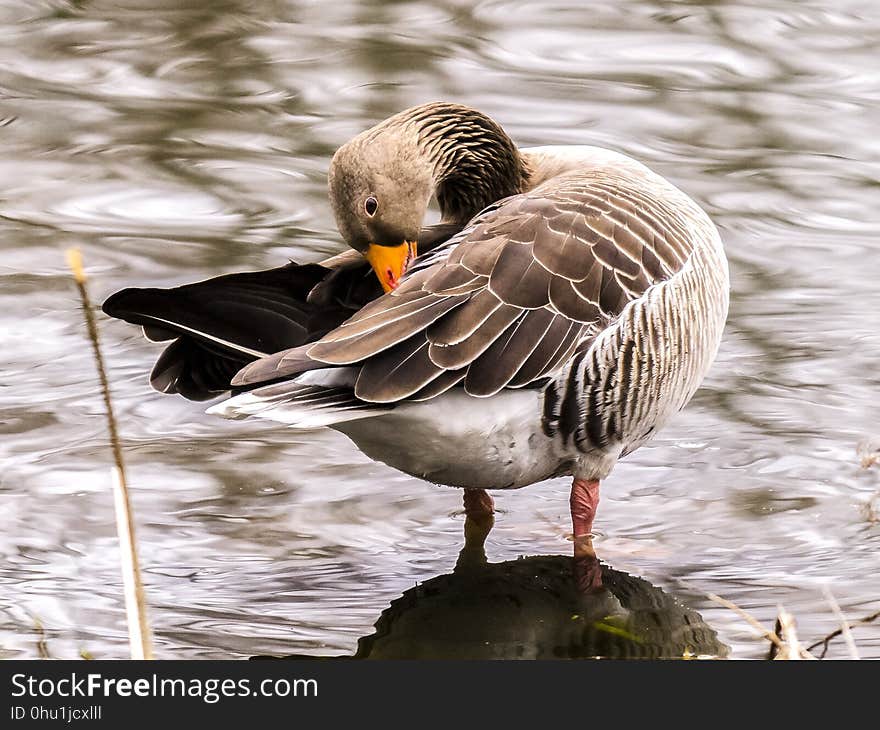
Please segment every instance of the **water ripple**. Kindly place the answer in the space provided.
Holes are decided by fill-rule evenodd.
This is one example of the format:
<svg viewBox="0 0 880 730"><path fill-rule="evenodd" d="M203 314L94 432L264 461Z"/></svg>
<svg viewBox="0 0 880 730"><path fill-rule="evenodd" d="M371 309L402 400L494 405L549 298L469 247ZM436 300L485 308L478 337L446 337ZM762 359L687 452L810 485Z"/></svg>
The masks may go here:
<svg viewBox="0 0 880 730"><path fill-rule="evenodd" d="M871 0L589 3L509 0L385 3L224 0L220 3L0 1L0 178L0 344L6 354L0 418L4 528L0 537L1 656L36 657L43 637L52 657L123 656L126 648L104 424L90 352L61 251L72 244L84 249L96 301L123 285L173 285L227 272L318 258L341 247L326 196L326 170L332 150L355 133L408 105L439 98L469 103L495 116L521 144L600 144L641 158L699 200L719 225L730 257L733 286L730 321L716 366L695 399L655 441L621 463L604 487L597 548L604 559L663 585L698 610L738 657L762 655L739 619L703 598L709 590L734 600L769 625L780 601L796 614L803 639L822 636L833 623L820 589L829 582L848 617L877 610L878 530L863 509L880 484L875 470L860 471L854 445L877 431L880 282L878 187L880 183L880 93L875 70L880 19ZM461 547L460 497L370 462L337 433L291 435L261 424L218 422L199 405L152 393L146 376L159 350L125 324L99 319L132 480L147 587L161 657L221 657L266 653L350 654L387 606L415 585L451 572ZM555 480L497 498L501 511L486 547L492 561L568 553L567 483ZM856 637L864 656L880 657L879 630L865 626Z"/></svg>

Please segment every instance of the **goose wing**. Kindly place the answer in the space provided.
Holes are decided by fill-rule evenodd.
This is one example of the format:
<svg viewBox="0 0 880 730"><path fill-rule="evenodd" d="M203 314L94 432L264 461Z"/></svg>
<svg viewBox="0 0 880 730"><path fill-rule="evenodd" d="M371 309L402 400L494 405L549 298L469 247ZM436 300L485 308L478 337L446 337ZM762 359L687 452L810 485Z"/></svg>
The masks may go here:
<svg viewBox="0 0 880 730"><path fill-rule="evenodd" d="M365 304L381 295L382 290L368 263L358 251L350 250L318 264L290 264L269 270L229 274L174 288L128 288L114 293L102 305L103 311L110 316L141 326L149 340L170 342L157 361L150 376L152 386L161 392L179 394L191 400L208 400L229 390L231 378L247 363L275 352L314 341L338 326ZM419 241L425 250L431 250L462 228L457 225L440 224L423 228Z"/></svg>
<svg viewBox="0 0 880 730"><path fill-rule="evenodd" d="M151 385L163 393L178 393L192 400L210 399L229 389L230 379L245 364L275 351L312 341L339 325L356 309L340 301L315 307L307 301L307 293L337 273L317 264L289 265L270 270L227 275L174 288L128 288L115 293L102 304L105 314L143 327L144 334L153 341L170 341L151 373ZM364 285L373 284L364 271ZM370 298L365 296L358 306Z"/></svg>
<svg viewBox="0 0 880 730"><path fill-rule="evenodd" d="M395 291L364 306L351 318L313 344L273 355L248 365L233 379L233 386L249 388L323 366L355 367L354 395L363 402L387 403L431 398L462 382L468 394L487 397L507 387L526 387L559 370L578 348L586 345L621 313L626 304L680 269L692 250L686 230L673 208L665 206L634 182L580 173L499 202L479 216L464 231L416 266Z"/></svg>

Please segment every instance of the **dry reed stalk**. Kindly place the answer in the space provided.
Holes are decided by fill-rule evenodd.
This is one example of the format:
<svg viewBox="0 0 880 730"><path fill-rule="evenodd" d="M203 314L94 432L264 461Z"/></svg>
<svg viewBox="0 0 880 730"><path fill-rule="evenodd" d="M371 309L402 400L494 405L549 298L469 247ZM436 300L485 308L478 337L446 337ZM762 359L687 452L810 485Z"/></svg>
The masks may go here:
<svg viewBox="0 0 880 730"><path fill-rule="evenodd" d="M794 625L792 617L780 607L777 624L785 638L780 638L779 634L775 631L767 629L749 613L736 604L715 594L707 593L707 598L737 613L763 636L772 643L770 658L791 659L797 658L804 659L816 659L798 643L794 630Z"/></svg>
<svg viewBox="0 0 880 730"><path fill-rule="evenodd" d="M778 635L773 631L767 629L756 619L750 614L736 604L713 593L707 593L707 597L711 600L735 612L740 616L765 638L766 638L779 649L783 648L784 644Z"/></svg>
<svg viewBox="0 0 880 730"><path fill-rule="evenodd" d="M842 635L847 646L851 659L859 660L860 658L850 627L829 587L825 585L824 592L826 597L840 623Z"/></svg>
<svg viewBox="0 0 880 730"><path fill-rule="evenodd" d="M783 644L782 648L773 647L771 658L777 660L789 660L816 659L810 653L803 648L797 636L794 617L780 604L777 611L776 634L782 638Z"/></svg>
<svg viewBox="0 0 880 730"><path fill-rule="evenodd" d="M129 634L131 659L153 659L151 634L146 611L146 603L138 557L133 517L120 441L110 393L109 384L99 343L97 327L86 288L86 278L79 249L72 248L67 251L67 260L74 277L80 296L102 390L114 462L113 475L114 501L117 529L120 545L127 622Z"/></svg>

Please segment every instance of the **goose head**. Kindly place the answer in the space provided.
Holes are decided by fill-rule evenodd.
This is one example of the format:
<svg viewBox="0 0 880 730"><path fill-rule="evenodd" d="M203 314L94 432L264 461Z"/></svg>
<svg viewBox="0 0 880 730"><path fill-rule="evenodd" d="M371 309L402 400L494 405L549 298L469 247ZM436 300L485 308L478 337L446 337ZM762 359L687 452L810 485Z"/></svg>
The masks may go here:
<svg viewBox="0 0 880 730"><path fill-rule="evenodd" d="M395 288L418 251L418 237L431 199L436 196L443 222L463 226L480 210L495 201L523 190L528 176L525 164L513 142L494 121L473 109L455 104L431 103L409 109L362 133L341 147L334 156L329 170L329 195L339 231L349 246L361 252L370 263L386 292Z"/></svg>

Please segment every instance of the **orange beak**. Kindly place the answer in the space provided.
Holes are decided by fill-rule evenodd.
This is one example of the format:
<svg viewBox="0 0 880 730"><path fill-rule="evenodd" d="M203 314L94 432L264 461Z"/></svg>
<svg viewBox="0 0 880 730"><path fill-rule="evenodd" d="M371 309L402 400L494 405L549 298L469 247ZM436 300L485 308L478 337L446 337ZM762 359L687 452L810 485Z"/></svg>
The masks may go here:
<svg viewBox="0 0 880 730"><path fill-rule="evenodd" d="M397 246L387 246L371 243L365 253L365 257L371 265L380 281L385 292L389 292L397 287L401 278L405 273L413 259L417 256L417 242L405 241Z"/></svg>

